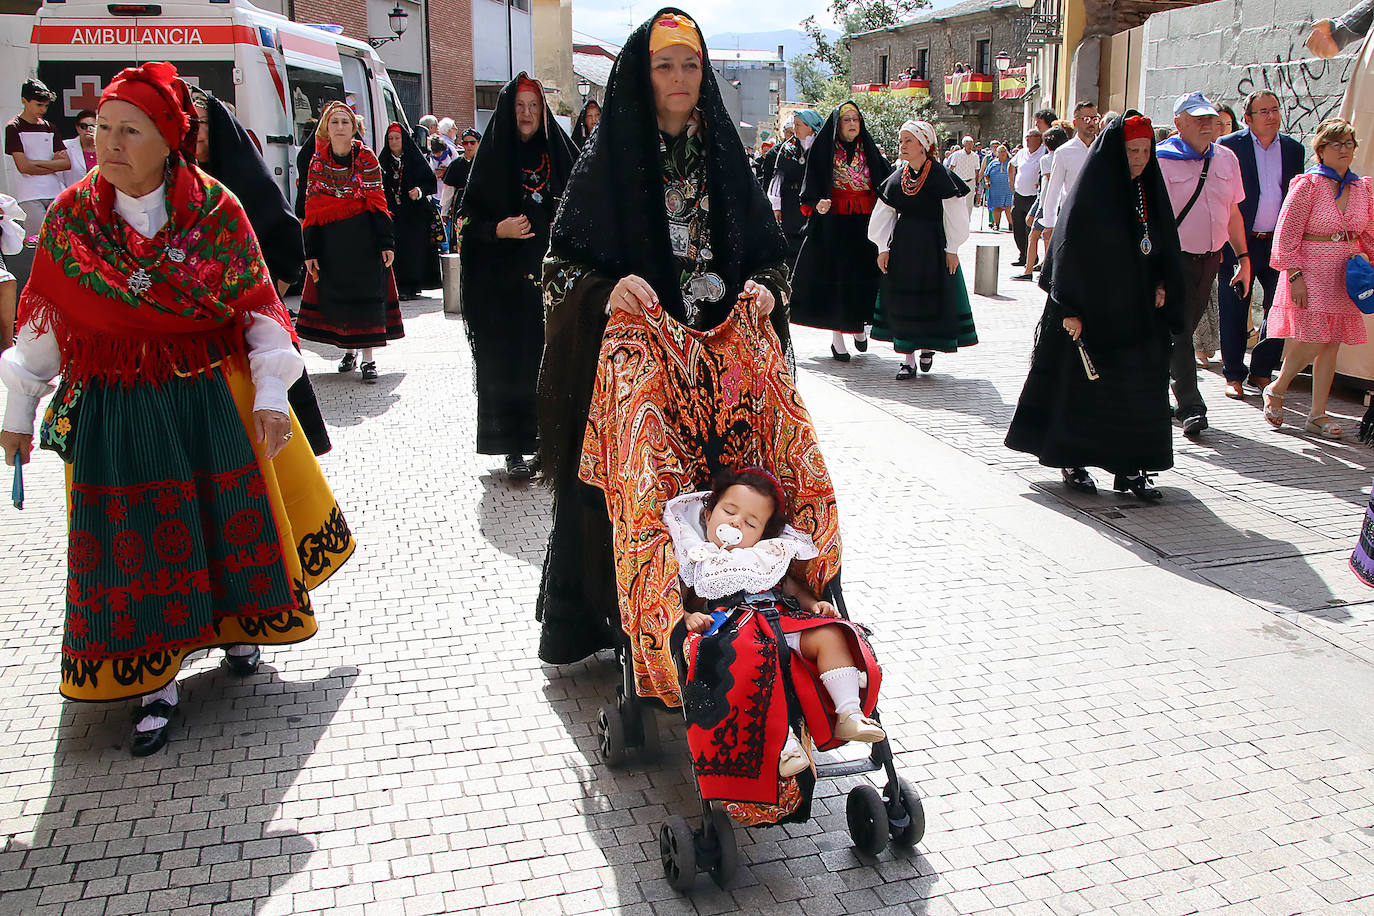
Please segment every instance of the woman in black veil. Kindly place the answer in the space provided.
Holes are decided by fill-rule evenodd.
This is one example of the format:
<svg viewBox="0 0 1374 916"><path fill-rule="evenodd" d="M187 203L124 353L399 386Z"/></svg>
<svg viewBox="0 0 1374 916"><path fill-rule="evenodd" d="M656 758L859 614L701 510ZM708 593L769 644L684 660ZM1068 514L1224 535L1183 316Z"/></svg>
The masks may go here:
<svg viewBox="0 0 1374 916"><path fill-rule="evenodd" d="M421 290L440 286L438 252L433 237L434 210L429 197L437 192L437 180L424 155L400 123L394 122L387 127L384 146L378 155L388 205L392 214L395 234L396 252L393 268L400 299L417 299Z"/></svg>
<svg viewBox="0 0 1374 916"><path fill-rule="evenodd" d="M800 200L808 221L793 275L794 295L790 310L793 323L832 330L831 356L842 363L850 360L844 335L853 335L857 350L867 350L866 325L872 322L880 281L876 248L868 237L869 220L874 209L878 190L893 169L869 134L858 104L849 100L834 110L819 130L808 154Z"/></svg>
<svg viewBox="0 0 1374 916"><path fill-rule="evenodd" d="M600 103L593 99L588 99L579 114L573 127L571 138L578 150L582 149L586 144L591 134L595 129L599 121L602 110Z"/></svg>
<svg viewBox="0 0 1374 916"><path fill-rule="evenodd" d="M192 96L200 121L196 151L197 164L231 190L241 203L258 240L271 276L280 296L301 277L305 255L300 223L250 135L225 104L209 92L196 90ZM316 456L328 453L332 446L308 373L303 371L301 377L288 391L288 399Z"/></svg>
<svg viewBox="0 0 1374 916"><path fill-rule="evenodd" d="M536 388L544 342L544 315L540 277L551 224L566 185L576 150L546 104L542 86L522 72L502 89L486 133L474 159L460 205L463 310L474 359L478 401L476 450L479 454L504 455L507 473L514 479L528 479L535 472L525 457L537 448Z"/></svg>
<svg viewBox="0 0 1374 916"><path fill-rule="evenodd" d="M539 387L540 440L546 480L555 493L553 524L543 571L537 615L543 624L539 655L546 663L570 663L615 643L619 620L609 521L602 492L579 481L578 466L603 332L611 309L635 310L655 298L673 319L697 329L711 329L725 320L743 290L756 291L785 349L789 348L787 329L787 245L722 100L699 28L683 11L665 7L630 35L612 70L600 122L575 167L554 227L544 275L547 316L546 343Z"/></svg>
<svg viewBox="0 0 1374 916"><path fill-rule="evenodd" d="M1006 439L1007 447L1037 456L1043 465L1060 468L1066 487L1082 492L1097 492L1086 467L1099 467L1115 474L1114 488L1151 502L1162 497L1149 475L1173 467L1169 374L1170 337L1182 328L1180 246L1167 191L1154 151L1153 130L1149 120L1132 111L1113 120L1097 137L1072 192L1062 208L1040 284L1049 296L1036 336L1030 370Z"/></svg>

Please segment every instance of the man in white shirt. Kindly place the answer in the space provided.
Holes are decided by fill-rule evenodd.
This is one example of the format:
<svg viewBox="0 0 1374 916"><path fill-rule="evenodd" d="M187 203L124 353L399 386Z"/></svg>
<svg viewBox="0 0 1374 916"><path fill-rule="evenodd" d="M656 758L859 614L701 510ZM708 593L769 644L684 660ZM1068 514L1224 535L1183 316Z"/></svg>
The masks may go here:
<svg viewBox="0 0 1374 916"><path fill-rule="evenodd" d="M1088 154L1088 148L1098 133L1100 120L1095 103L1088 101L1080 101L1075 105L1074 118L1075 137L1056 151L1049 182L1041 198L1041 219L1045 228L1044 236L1047 240L1051 237L1057 215L1065 199L1074 186Z"/></svg>
<svg viewBox="0 0 1374 916"><path fill-rule="evenodd" d="M945 164L975 192L965 196L964 199L970 218L974 208L979 179L982 172L982 159L976 149L976 141L970 136L964 136L962 142L962 147L951 153Z"/></svg>
<svg viewBox="0 0 1374 916"><path fill-rule="evenodd" d="M1011 160L1008 171L1013 191L1013 204L1011 216L1013 234L1018 249L1019 259L1012 263L1016 266L1025 266L1028 234L1027 216L1039 193L1040 177L1040 162L1046 153L1040 129L1032 128L1025 133L1025 144Z"/></svg>

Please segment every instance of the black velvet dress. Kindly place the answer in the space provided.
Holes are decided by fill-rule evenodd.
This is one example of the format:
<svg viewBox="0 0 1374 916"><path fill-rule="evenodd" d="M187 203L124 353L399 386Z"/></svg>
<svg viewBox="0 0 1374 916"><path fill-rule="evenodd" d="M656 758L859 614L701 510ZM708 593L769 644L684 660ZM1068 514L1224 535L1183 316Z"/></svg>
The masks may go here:
<svg viewBox="0 0 1374 916"><path fill-rule="evenodd" d="M1056 468L1097 467L1116 474L1166 470L1173 465L1169 375L1171 334L1182 329L1180 249L1171 206L1154 153L1139 180L1129 178L1121 117L1116 119L1095 140L1076 185L1061 212L1041 284L1049 294L1035 342L1030 369L1006 439L1007 447L1035 455L1043 465ZM1061 324L1067 316L1083 320L1082 342L1101 378L1089 380L1077 348ZM1166 290L1165 306L1156 309L1156 287ZM1141 253L1146 224L1150 253ZM1140 202L1147 211L1145 223L1140 220Z"/></svg>
<svg viewBox="0 0 1374 916"><path fill-rule="evenodd" d="M543 257L548 248L550 227L574 157L571 142L546 107L543 125L531 139L522 142L516 129L514 103L518 78L503 89L491 122L474 161L460 207L465 221L461 244L463 309L474 360L478 403L476 452L490 455L533 454L537 449L536 390L545 335L541 277ZM532 239L497 238L496 229L502 219L522 215L528 217Z"/></svg>
<svg viewBox="0 0 1374 916"><path fill-rule="evenodd" d="M415 298L421 289L432 289L440 286L438 251L433 238L434 209L429 196L437 192L437 179L415 142L402 130L403 151L399 158L392 154L389 148L383 150L378 157L394 228L396 245L393 270L401 299ZM411 199L408 192L417 186L423 194L418 200ZM388 130L388 135L401 126L394 123Z"/></svg>
<svg viewBox="0 0 1374 916"><path fill-rule="evenodd" d="M789 253L789 264L794 264L802 246L806 225L806 218L801 209L801 194L806 171L806 151L801 142L794 137L786 142L776 159L774 168L781 173L780 194L782 206L781 226L788 243Z"/></svg>

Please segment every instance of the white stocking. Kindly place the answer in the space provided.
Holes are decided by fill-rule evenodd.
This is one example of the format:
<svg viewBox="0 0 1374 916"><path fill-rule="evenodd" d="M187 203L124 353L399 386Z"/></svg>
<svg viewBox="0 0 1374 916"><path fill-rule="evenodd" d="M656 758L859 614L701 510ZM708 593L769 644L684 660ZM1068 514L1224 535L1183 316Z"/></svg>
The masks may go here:
<svg viewBox="0 0 1374 916"><path fill-rule="evenodd" d="M845 335L840 332L832 332L832 345L837 352L846 352L846 346Z"/></svg>
<svg viewBox="0 0 1374 916"><path fill-rule="evenodd" d="M374 348L365 348L361 350L361 357L360 361L364 363L373 362L375 361L374 352Z"/></svg>
<svg viewBox="0 0 1374 916"><path fill-rule="evenodd" d="M860 710L859 689L859 672L856 667L848 666L820 672L820 677L839 715Z"/></svg>
<svg viewBox="0 0 1374 916"><path fill-rule="evenodd" d="M146 706L159 700L165 701L172 706L176 706L179 699L178 689L175 679L157 691L142 696L142 705ZM147 716L136 725L136 731L152 731L164 727L168 721L165 717L153 716Z"/></svg>
<svg viewBox="0 0 1374 916"><path fill-rule="evenodd" d="M257 646L250 644L237 644L226 647L226 654L230 656L239 657L244 657L252 655L257 648Z"/></svg>
<svg viewBox="0 0 1374 916"><path fill-rule="evenodd" d="M914 353L908 353L904 355L904 364L909 367L916 367L916 354Z"/></svg>

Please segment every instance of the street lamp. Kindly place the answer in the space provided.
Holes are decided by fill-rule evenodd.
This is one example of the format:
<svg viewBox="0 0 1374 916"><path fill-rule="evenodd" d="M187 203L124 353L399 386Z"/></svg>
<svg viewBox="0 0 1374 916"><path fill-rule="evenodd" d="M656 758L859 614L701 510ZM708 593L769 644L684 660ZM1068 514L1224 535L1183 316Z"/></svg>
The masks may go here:
<svg viewBox="0 0 1374 916"><path fill-rule="evenodd" d="M584 77L578 80L577 88L582 99L585 103L590 93L591 87L590 81Z"/></svg>
<svg viewBox="0 0 1374 916"><path fill-rule="evenodd" d="M404 34L408 26L408 12L397 3L393 9L388 15L388 23L394 34L390 36L380 37L369 37L368 42L374 49L379 48L386 43L395 40Z"/></svg>
<svg viewBox="0 0 1374 916"><path fill-rule="evenodd" d="M997 52L995 60L995 66L999 72L1009 69L1011 65L1011 59L1009 53L1004 50Z"/></svg>

